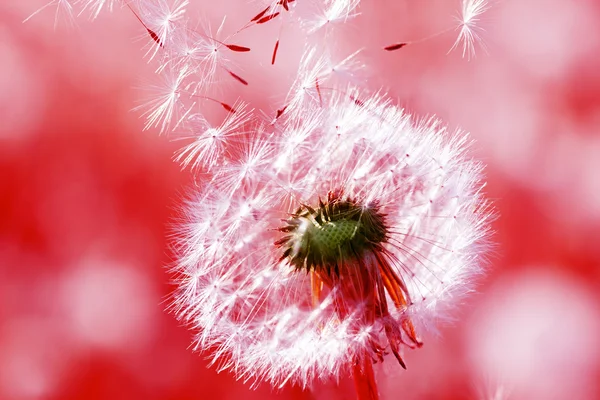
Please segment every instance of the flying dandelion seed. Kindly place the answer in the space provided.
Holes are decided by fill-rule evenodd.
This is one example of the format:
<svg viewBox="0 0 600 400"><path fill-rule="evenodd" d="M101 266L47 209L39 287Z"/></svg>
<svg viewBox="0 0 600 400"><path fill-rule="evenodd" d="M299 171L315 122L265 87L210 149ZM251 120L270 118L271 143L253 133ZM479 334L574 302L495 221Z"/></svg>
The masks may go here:
<svg viewBox="0 0 600 400"><path fill-rule="evenodd" d="M470 59L475 56L475 43L480 43L483 49L486 50L479 35L479 29L478 25L481 15L488 10L490 6L487 0L462 0L461 14L457 18L457 22L459 33L453 45L449 51L450 52L462 45L462 56Z"/></svg>

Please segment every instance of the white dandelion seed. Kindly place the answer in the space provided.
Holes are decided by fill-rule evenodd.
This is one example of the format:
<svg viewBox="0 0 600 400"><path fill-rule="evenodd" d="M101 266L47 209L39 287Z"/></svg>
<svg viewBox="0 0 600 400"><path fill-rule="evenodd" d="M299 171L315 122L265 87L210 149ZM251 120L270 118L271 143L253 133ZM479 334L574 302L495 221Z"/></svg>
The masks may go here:
<svg viewBox="0 0 600 400"><path fill-rule="evenodd" d="M341 61L334 61L328 43L333 27L358 16L359 0L317 0L296 5L297 0L268 0L268 7L228 38L220 39L226 18L215 32L192 29L185 15L189 0L136 0L128 3L114 0L78 0L78 4L94 18L119 2L135 14L153 41L149 54L163 83L151 87L154 96L139 108L146 119L145 129L158 128L161 133L176 131L177 138L190 141L174 158L197 174L200 191L185 204L185 221L179 225L175 245L177 287L171 309L196 332L194 350L212 350L212 360L220 370L230 370L243 381L268 381L278 388L290 382L306 387L316 380L336 379L349 373L354 379L359 400L379 399L372 364L391 354L403 368L405 350L422 346L421 334L448 316L453 303L472 290L472 280L481 271L492 214L482 192L482 165L468 157L469 140L464 133L450 133L436 119L414 120L381 94L370 94L348 85L365 66L357 60L358 51ZM217 71L221 71L239 83L248 86L228 57L233 53L248 53L251 49L232 40L239 32L275 19L299 24L307 38L313 33L323 36L307 40L295 82L269 125L241 101L232 106L207 94L218 88ZM462 46L463 57L473 57L480 15L488 9L486 0L463 0L458 36L451 50ZM220 124L210 123L201 106L207 101L222 106L228 113ZM74 8L69 0L54 0L37 12L51 5L71 17ZM398 50L414 42L400 42L383 48L387 51ZM270 61L273 65L279 44L278 36Z"/></svg>
<svg viewBox="0 0 600 400"><path fill-rule="evenodd" d="M186 105L186 100L194 95L188 89L190 85L188 79L193 72L186 67L181 68L174 68L165 73L160 75L161 80L160 84L151 85L146 89L151 93L150 100L141 105L134 108L134 111L143 111L142 116L146 118L145 130L152 128L159 128L161 133L165 133L177 127L191 111L192 107Z"/></svg>
<svg viewBox="0 0 600 400"><path fill-rule="evenodd" d="M235 143L239 143L245 136L246 131L243 128L251 119L252 110L246 108L243 104L234 106L237 112L230 112L220 125L214 127L210 124L199 114L195 114L190 117L188 123L191 127L191 131L181 138L184 139L188 138L193 140L192 142L179 151L175 158L175 160L181 163L184 167L189 165L194 169L204 167L210 170L213 166L218 165L219 161L225 154L228 149Z"/></svg>
<svg viewBox="0 0 600 400"><path fill-rule="evenodd" d="M449 51L450 52L462 45L462 56L469 59L475 57L475 43L479 43L484 49L483 44L478 32L480 29L478 25L481 15L489 9L489 5L488 0L462 0L461 15L457 17L459 33L453 45Z"/></svg>
<svg viewBox="0 0 600 400"><path fill-rule="evenodd" d="M97 18L102 10L106 9L110 12L112 12L115 5L124 3L120 0L78 0L77 3L82 5L82 8L79 14L81 14L88 11L92 20Z"/></svg>
<svg viewBox="0 0 600 400"><path fill-rule="evenodd" d="M55 5L55 15L54 28L56 29L58 23L61 18L64 18L69 25L74 25L74 9L72 0L53 0L48 3L37 10L27 17L23 22L24 23L36 16L47 8Z"/></svg>
<svg viewBox="0 0 600 400"><path fill-rule="evenodd" d="M167 0L155 0L151 1L140 1L138 5L139 18L144 22L145 27L154 34L153 37L155 44L151 59L158 53L160 49L171 37L171 36L181 22L185 15L186 9L189 3L188 0L174 0L171 5Z"/></svg>
<svg viewBox="0 0 600 400"><path fill-rule="evenodd" d="M359 15L356 10L361 0L324 0L313 4L314 10L310 18L306 18L300 22L306 27L308 33L312 34L322 29L326 29L333 24L344 23L353 18Z"/></svg>

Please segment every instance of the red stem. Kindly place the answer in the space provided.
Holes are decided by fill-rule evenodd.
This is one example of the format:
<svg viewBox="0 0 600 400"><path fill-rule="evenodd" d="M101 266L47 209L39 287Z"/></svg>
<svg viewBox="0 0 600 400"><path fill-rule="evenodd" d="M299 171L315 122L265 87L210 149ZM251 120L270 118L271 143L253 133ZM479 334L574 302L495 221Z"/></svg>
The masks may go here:
<svg viewBox="0 0 600 400"><path fill-rule="evenodd" d="M357 400L378 400L379 396L373 370L371 358L368 355L355 361L352 367L352 371L355 387L357 394Z"/></svg>

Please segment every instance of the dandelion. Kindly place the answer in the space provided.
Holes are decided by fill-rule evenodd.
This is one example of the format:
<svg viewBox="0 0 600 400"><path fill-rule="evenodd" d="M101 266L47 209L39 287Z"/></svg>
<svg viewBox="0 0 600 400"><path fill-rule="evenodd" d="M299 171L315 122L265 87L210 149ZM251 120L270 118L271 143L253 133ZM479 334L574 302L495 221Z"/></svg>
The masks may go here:
<svg viewBox="0 0 600 400"><path fill-rule="evenodd" d="M417 40L395 42L382 48L386 51L393 52L401 49L409 45L420 43L430 40L453 30L458 30L459 33L450 49L448 50L448 54L462 45L462 57L469 59L475 56L475 43L479 42L485 51L485 47L478 33L480 29L478 25L481 15L490 8L487 0L462 0L460 13L455 19L457 23L453 26Z"/></svg>
<svg viewBox="0 0 600 400"><path fill-rule="evenodd" d="M461 14L457 19L459 31L459 34L450 50L451 52L462 44L462 57L472 58L475 54L475 43L477 42L481 43L481 39L477 31L478 29L478 24L481 14L482 14L489 9L488 0L462 0Z"/></svg>
<svg viewBox="0 0 600 400"><path fill-rule="evenodd" d="M444 319L448 302L470 291L470 279L479 272L490 213L481 193L481 165L466 156L467 138L462 133L451 134L434 121L417 122L380 96L372 96L368 102L356 102L355 93L349 89L332 91L319 103L304 107L304 113L279 119L270 131L261 128L241 147L232 144L231 158L212 170L214 178L187 207L187 223L180 231L177 266L178 286L173 307L181 319L197 329L196 349L214 349L213 363L235 372L241 380L268 381L279 388L289 382L306 387L317 379L335 379L344 374L353 375L359 399L378 399L372 366L390 352L402 367L404 350L422 346L421 334L435 320ZM289 153L287 137L296 142L300 158Z"/></svg>

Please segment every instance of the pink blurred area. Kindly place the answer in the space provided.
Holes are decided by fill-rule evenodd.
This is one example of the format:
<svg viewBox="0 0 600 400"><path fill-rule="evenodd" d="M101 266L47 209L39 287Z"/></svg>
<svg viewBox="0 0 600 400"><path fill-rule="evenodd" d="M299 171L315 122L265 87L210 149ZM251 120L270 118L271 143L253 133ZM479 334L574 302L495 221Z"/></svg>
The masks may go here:
<svg viewBox="0 0 600 400"><path fill-rule="evenodd" d="M311 390L289 387L274 392L265 384L256 390L207 364L206 354L195 354L190 347L192 333L164 311L172 288L167 268L170 262L169 235L182 199L194 184L190 173L172 162L172 154L181 145L153 131L144 132L139 113L130 111L143 97L142 87L153 79L152 68L143 58L144 30L126 9L103 14L93 23L81 16L73 27L60 15L55 30L52 7L22 25L27 16L45 4L47 0L24 0L0 5L0 339L0 399L352 399L350 382L318 384ZM389 54L380 49L393 42L423 38L453 25L459 1L362 0L361 15L336 37L342 55L363 46L364 76L372 90L385 86L398 103L419 115L437 114L453 128L460 127L472 133L477 157L487 163L488 193L499 213L489 269L466 305L458 306L454 324L441 326L439 335L425 334L423 350L406 352L407 372L386 361L376 372L383 399L600 399L600 73L600 4L592 0L506 0L493 2L480 24L487 50L468 62L455 53L447 55L455 36L451 32ZM253 46L252 54L238 63L251 84L246 89L227 84L224 97L241 94L269 112L277 108L269 102L282 99L294 73L303 37L292 30L283 33L278 64L268 71L272 46L278 33L274 27L245 32L243 38ZM232 0L219 3L193 0L190 15L201 15L216 26L225 13L230 31L245 24L261 4Z"/></svg>

